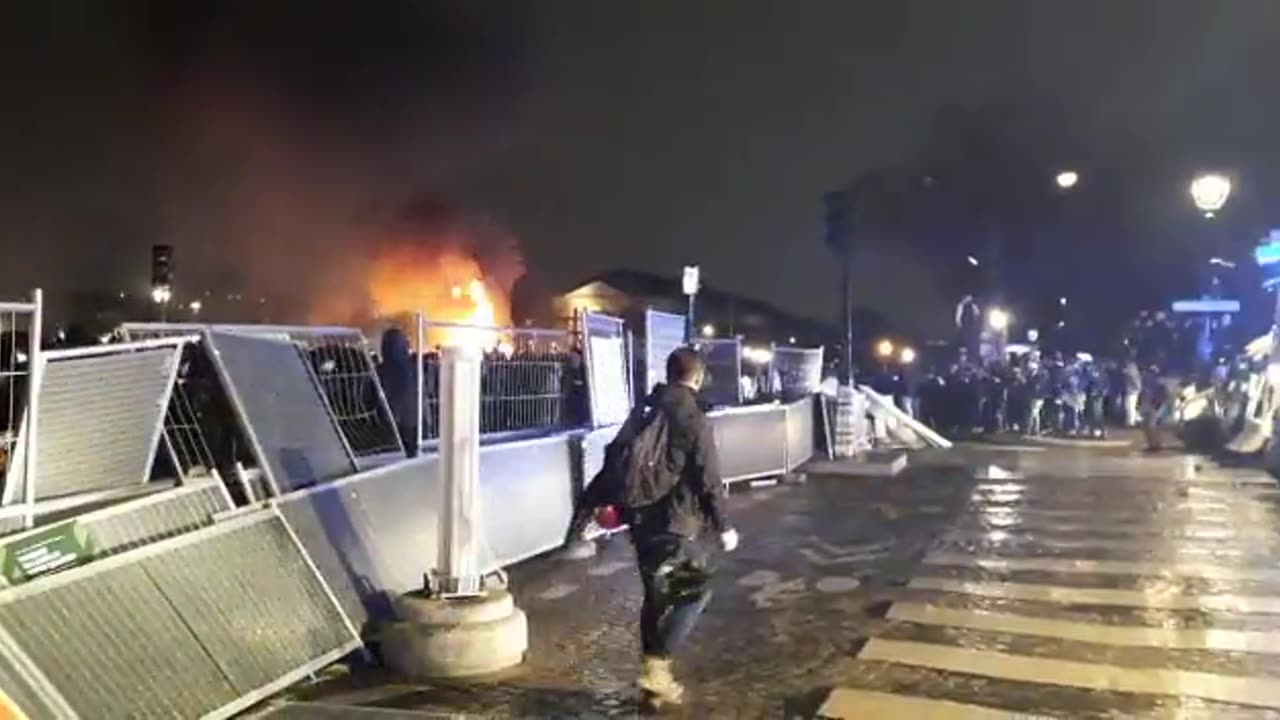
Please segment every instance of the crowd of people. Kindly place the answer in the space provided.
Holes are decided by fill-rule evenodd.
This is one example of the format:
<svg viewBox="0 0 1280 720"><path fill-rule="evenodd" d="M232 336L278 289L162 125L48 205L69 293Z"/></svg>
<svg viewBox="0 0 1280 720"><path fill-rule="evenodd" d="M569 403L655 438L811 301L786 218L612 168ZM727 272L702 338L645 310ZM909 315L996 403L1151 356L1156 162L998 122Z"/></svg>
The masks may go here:
<svg viewBox="0 0 1280 720"><path fill-rule="evenodd" d="M1043 358L1035 351L986 364L970 361L963 351L956 362L932 372L919 373L914 365L882 366L871 380L871 386L880 393L894 396L903 409L945 434L960 436L975 434L1013 433L1031 436L1054 435L1104 438L1109 425L1136 426L1143 389L1156 380L1154 371L1142 372L1136 362L1099 361L1083 354L1067 358L1058 353Z"/></svg>

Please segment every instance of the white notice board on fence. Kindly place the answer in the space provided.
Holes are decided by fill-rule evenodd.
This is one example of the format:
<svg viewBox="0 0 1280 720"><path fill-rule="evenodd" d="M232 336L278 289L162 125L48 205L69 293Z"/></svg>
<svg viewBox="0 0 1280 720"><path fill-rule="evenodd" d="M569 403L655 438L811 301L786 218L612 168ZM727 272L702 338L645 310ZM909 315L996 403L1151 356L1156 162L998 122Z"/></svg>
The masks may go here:
<svg viewBox="0 0 1280 720"><path fill-rule="evenodd" d="M586 312L583 324L584 352L588 377L588 387L593 423L596 427L620 424L625 421L630 411L631 400L624 324L620 319Z"/></svg>

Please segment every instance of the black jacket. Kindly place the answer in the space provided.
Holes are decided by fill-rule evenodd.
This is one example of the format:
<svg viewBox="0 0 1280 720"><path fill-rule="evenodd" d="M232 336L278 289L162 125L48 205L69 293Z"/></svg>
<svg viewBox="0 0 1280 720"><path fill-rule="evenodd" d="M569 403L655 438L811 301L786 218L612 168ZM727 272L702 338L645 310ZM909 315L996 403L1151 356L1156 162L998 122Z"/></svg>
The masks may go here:
<svg viewBox="0 0 1280 720"><path fill-rule="evenodd" d="M693 539L705 524L719 533L729 528L723 508L723 485L713 430L691 389L681 385L658 385L645 402L646 406L658 408L665 415L668 427L669 459L680 478L675 487L663 500L641 508L623 508L623 517L634 535L643 536L670 533ZM606 484L593 481L579 502L571 534L580 531L593 510L601 504L591 491ZM625 427L619 434L625 435Z"/></svg>

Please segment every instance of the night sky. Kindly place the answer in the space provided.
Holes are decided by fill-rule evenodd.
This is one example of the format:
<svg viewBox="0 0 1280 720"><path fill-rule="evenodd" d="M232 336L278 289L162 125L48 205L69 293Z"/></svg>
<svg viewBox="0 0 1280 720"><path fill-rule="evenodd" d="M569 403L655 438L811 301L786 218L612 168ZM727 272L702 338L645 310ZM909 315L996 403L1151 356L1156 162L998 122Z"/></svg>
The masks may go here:
<svg viewBox="0 0 1280 720"><path fill-rule="evenodd" d="M503 223L521 238L534 283L554 288L614 265L674 273L686 262L700 262L707 282L826 319L838 315L835 264L822 244L821 194L886 164L928 168L956 154L937 118L946 107L1002 108L993 123L1021 154L1020 175L1005 187L1049 183L1060 166L1083 174L1076 208L1010 220L1009 245L1049 243L1064 257L1015 267L1027 285L1127 312L1191 290L1191 269L1207 241L1227 250L1246 248L1276 217L1280 53L1268 34L1280 24L1280 4L1270 0L1057 0L716 1L624 3L557 0L532 3L215 3L69 2L19 11L1 30L0 81L6 107L0 126L0 291L11 296L36 283L57 292L78 285L144 284L147 245L172 241L189 282L311 293L341 279L344 255L360 229L425 193L444 194ZM869 242L858 256L858 301L881 309L907 330L936 333L947 325L959 259L981 242L959 224L943 237L917 242ZM1196 170L1232 171L1240 188L1227 216L1210 229L1192 211L1184 187Z"/></svg>

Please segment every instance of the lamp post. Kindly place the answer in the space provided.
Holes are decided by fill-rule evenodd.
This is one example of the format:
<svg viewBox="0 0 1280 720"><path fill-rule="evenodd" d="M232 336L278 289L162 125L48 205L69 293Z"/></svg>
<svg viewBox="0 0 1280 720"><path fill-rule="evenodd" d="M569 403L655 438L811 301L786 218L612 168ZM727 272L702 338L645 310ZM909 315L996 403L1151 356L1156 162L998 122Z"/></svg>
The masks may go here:
<svg viewBox="0 0 1280 720"><path fill-rule="evenodd" d="M1076 171L1069 170L1065 170L1055 175L1055 181L1058 187L1062 190L1069 190L1073 188L1078 184L1080 177Z"/></svg>

